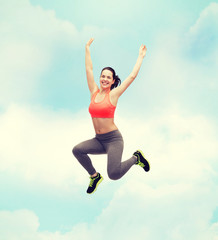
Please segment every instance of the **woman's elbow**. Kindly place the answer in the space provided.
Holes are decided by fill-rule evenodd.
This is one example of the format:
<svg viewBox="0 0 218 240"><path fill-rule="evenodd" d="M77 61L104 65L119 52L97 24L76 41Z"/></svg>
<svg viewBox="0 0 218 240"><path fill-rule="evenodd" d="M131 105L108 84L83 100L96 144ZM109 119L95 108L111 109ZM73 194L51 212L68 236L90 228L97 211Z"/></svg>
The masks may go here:
<svg viewBox="0 0 218 240"><path fill-rule="evenodd" d="M131 73L130 76L130 80L133 81L137 76L137 74Z"/></svg>

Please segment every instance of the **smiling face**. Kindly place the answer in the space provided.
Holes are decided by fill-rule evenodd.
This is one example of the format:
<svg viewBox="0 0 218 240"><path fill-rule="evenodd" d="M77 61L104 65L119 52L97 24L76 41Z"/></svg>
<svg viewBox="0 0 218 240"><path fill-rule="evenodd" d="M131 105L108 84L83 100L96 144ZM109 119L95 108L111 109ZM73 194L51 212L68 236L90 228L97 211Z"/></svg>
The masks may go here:
<svg viewBox="0 0 218 240"><path fill-rule="evenodd" d="M106 69L102 71L100 78L100 85L102 89L108 89L108 88L110 89L112 84L116 81L113 78L113 73L109 70Z"/></svg>

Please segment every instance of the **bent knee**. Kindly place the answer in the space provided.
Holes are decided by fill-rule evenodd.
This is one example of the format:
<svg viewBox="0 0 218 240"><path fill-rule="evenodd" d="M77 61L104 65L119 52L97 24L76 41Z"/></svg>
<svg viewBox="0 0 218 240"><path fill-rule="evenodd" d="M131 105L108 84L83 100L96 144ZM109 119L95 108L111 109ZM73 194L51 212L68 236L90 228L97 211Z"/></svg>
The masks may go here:
<svg viewBox="0 0 218 240"><path fill-rule="evenodd" d="M116 180L120 179L120 173L116 171L112 172L108 172L108 177L112 180Z"/></svg>
<svg viewBox="0 0 218 240"><path fill-rule="evenodd" d="M82 151L80 149L78 146L79 145L77 145L73 147L72 152L74 156L75 156Z"/></svg>

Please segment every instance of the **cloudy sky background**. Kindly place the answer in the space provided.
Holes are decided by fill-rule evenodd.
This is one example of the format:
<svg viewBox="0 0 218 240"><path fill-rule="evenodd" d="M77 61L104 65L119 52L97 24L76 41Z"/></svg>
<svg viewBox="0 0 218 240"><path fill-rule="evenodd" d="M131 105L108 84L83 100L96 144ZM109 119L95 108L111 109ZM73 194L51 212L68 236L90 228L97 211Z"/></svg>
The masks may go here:
<svg viewBox="0 0 218 240"><path fill-rule="evenodd" d="M217 104L218 100L218 2L206 0L202 1L145 0L125 1L86 0L82 1L32 0L0 0L0 178L0 240L62 240L114 239L184 240L218 240L218 130L217 126L218 116ZM151 164L151 170L147 175L136 165L119 181L112 181L108 179L106 171L106 156L97 156L92 158L95 166L104 176L104 180L96 193L90 196L85 193L90 179L87 174L72 155L71 150L74 145L95 135L88 112L89 92L86 83L84 64L84 45L91 36L95 38L91 49L95 78L98 83L100 70L105 66L112 66L123 81L131 71L137 58L139 48L142 43L146 44L148 50L138 77L120 99L116 112L116 122L124 138L125 144L123 159L128 158L138 148L143 149Z"/></svg>

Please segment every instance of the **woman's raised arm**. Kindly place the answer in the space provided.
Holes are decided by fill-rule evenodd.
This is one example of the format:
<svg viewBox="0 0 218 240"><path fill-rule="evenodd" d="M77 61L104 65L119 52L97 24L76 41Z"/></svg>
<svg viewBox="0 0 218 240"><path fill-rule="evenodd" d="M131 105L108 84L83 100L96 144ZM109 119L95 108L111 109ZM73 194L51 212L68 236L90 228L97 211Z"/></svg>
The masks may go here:
<svg viewBox="0 0 218 240"><path fill-rule="evenodd" d="M85 61L86 73L88 85L90 92L92 95L96 90L97 92L98 87L94 80L93 69L93 67L91 57L90 50L90 46L92 43L94 39L92 38L86 43L85 52Z"/></svg>
<svg viewBox="0 0 218 240"><path fill-rule="evenodd" d="M139 54L135 65L130 75L124 80L120 86L114 89L113 90L117 96L118 97L122 95L123 93L129 86L134 80L137 76L144 58L146 53L147 49L145 45L141 45L139 50Z"/></svg>

